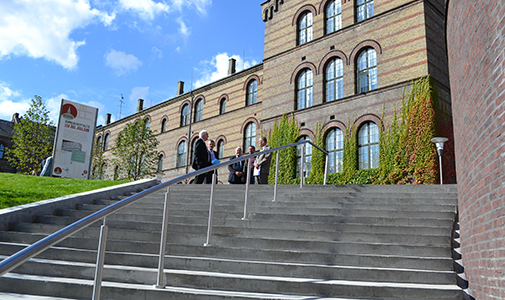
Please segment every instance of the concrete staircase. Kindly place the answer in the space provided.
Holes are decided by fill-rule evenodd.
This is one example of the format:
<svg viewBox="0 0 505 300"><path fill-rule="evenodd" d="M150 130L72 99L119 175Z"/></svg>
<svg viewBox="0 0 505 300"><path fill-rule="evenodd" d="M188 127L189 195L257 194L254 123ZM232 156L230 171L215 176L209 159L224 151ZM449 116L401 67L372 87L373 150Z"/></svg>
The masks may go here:
<svg viewBox="0 0 505 300"><path fill-rule="evenodd" d="M458 285L451 245L457 200L457 186L306 186L302 190L297 186L279 186L278 199L273 203L273 186L251 186L247 220L242 220L244 205L244 186L220 185L216 187L214 219L211 246L205 247L208 217L210 185L177 185L170 188L171 196L165 269L166 289L155 289L164 194L160 191L143 198L107 219L109 230L101 299L197 299L342 299L464 299L463 291ZM29 299L29 295L38 295L32 299L91 299L100 223L85 229L0 278L0 299ZM79 204L73 209L58 210L52 215L39 215L31 222L19 222L0 232L0 259L5 257L73 222L118 200L96 200L94 204Z"/></svg>

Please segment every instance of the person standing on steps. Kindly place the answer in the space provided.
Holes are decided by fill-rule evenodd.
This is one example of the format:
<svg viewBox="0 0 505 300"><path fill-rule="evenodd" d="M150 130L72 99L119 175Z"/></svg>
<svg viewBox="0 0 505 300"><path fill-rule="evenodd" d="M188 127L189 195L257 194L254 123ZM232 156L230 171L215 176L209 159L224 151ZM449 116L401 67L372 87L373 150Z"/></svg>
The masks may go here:
<svg viewBox="0 0 505 300"><path fill-rule="evenodd" d="M209 136L207 130L202 130L199 134L199 138L196 142L195 146L193 150L193 158L192 167L195 171L212 165L211 160L211 154L206 146L206 142ZM193 182L194 184L211 183L211 181L206 181L207 173L204 173L196 176Z"/></svg>
<svg viewBox="0 0 505 300"><path fill-rule="evenodd" d="M268 184L268 177L270 168L272 152L264 153L257 156L255 160L254 165L255 169L254 170L255 180L257 184ZM263 137L259 140L259 144L261 148L260 152L266 151L272 148L267 145L267 137Z"/></svg>
<svg viewBox="0 0 505 300"><path fill-rule="evenodd" d="M231 184L244 184L246 180L244 169L245 171L247 168L246 161L242 160L243 161L238 161L235 163L228 165L229 174L228 181ZM232 160L238 158L242 156L242 149L241 147L237 147L235 151L236 155L230 158L230 160Z"/></svg>

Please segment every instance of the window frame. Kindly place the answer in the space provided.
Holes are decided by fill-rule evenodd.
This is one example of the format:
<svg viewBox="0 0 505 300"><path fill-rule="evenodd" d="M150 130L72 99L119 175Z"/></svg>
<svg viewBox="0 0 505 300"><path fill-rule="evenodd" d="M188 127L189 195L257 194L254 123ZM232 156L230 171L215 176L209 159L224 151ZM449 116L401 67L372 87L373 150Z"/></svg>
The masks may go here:
<svg viewBox="0 0 505 300"><path fill-rule="evenodd" d="M297 37L298 45L302 45L312 41L313 39L313 15L311 11L307 11L303 13L302 14L297 23L298 28L297 33Z"/></svg>
<svg viewBox="0 0 505 300"><path fill-rule="evenodd" d="M305 152L304 156L305 160L305 164L309 166L308 167L305 171L304 177L306 178L310 176L311 169L311 159L313 151L312 150L312 145L307 143L306 144L302 145L297 145L296 152L296 157L295 178L301 178L300 174L301 168L301 150L302 150L304 145L305 145ZM312 141L310 137L306 135L302 135L297 141L298 142L307 140Z"/></svg>
<svg viewBox="0 0 505 300"><path fill-rule="evenodd" d="M370 18L374 16L374 0L357 0L356 3L356 22L361 22ZM360 11L361 9L362 13Z"/></svg>
<svg viewBox="0 0 505 300"><path fill-rule="evenodd" d="M325 140L325 148L328 153L328 174L334 173L338 173L342 172L343 164L344 139L343 131L340 128L336 127L332 128L327 132ZM334 143L329 143L329 139L333 139L330 141ZM330 145L334 146L330 148Z"/></svg>
<svg viewBox="0 0 505 300"><path fill-rule="evenodd" d="M194 116L194 123L198 122L203 120L203 99L199 99L195 104L195 106L194 111L195 109Z"/></svg>
<svg viewBox="0 0 505 300"><path fill-rule="evenodd" d="M342 11L341 0L333 0L328 3L325 9L325 31L326 35L330 34L339 30L342 29ZM333 28L330 28L330 22L334 23L333 24ZM335 24L339 24L336 27ZM333 7L333 10L330 9Z"/></svg>
<svg viewBox="0 0 505 300"><path fill-rule="evenodd" d="M164 155L162 154L160 154L158 158L157 172L161 172L163 171Z"/></svg>
<svg viewBox="0 0 505 300"><path fill-rule="evenodd" d="M216 158L221 159L224 157L224 140L219 140L217 143L217 151L218 157Z"/></svg>
<svg viewBox="0 0 505 300"><path fill-rule="evenodd" d="M257 97L258 83L256 79L252 80L248 83L247 88L246 106L250 106L256 104L257 102Z"/></svg>
<svg viewBox="0 0 505 300"><path fill-rule="evenodd" d="M219 107L219 114L222 115L226 113L226 107L227 99L224 97L223 97L220 102Z"/></svg>
<svg viewBox="0 0 505 300"><path fill-rule="evenodd" d="M184 104L181 110L181 112L180 127L181 127L189 125L189 104L185 103L187 104Z"/></svg>
<svg viewBox="0 0 505 300"><path fill-rule="evenodd" d="M178 144L177 151L177 153L176 168L185 167L186 165L187 146L187 142L184 140ZM182 151L184 152L181 152L181 146L183 146Z"/></svg>
<svg viewBox="0 0 505 300"><path fill-rule="evenodd" d="M376 123L371 121L368 121L361 125L358 131L358 170L369 169L379 168L379 142L380 134L379 129ZM371 132L370 127L375 131L376 132ZM365 131L365 135L361 135ZM366 161L362 159L366 157Z"/></svg>
<svg viewBox="0 0 505 300"><path fill-rule="evenodd" d="M248 149L249 145L257 146L256 145L256 140L257 128L256 123L252 122L250 122L245 126L244 130L243 139L243 148L241 149ZM251 127L252 129L254 126L254 133L252 133Z"/></svg>
<svg viewBox="0 0 505 300"><path fill-rule="evenodd" d="M343 61L340 57L335 57L329 61L325 70L325 102L331 102L343 98L343 80L344 74L343 70L344 66ZM335 74L333 78L329 78L329 73L330 67L333 74ZM330 94L330 84L334 85Z"/></svg>
<svg viewBox="0 0 505 300"><path fill-rule="evenodd" d="M103 148L103 150L104 152L109 150L110 134L111 133L106 133L104 137Z"/></svg>
<svg viewBox="0 0 505 300"><path fill-rule="evenodd" d="M296 105L295 110L298 110L314 106L313 105L313 87L314 89L313 82L314 78L313 77L313 72L310 68L306 68L301 71L297 78L296 83ZM303 87L300 87L302 80L303 82ZM303 94L303 99L300 98ZM303 105L299 104L303 103Z"/></svg>
<svg viewBox="0 0 505 300"><path fill-rule="evenodd" d="M161 125L161 133L163 133L167 131L166 126L167 128L167 118L163 118Z"/></svg>
<svg viewBox="0 0 505 300"><path fill-rule="evenodd" d="M362 93L377 89L378 87L377 59L377 51L373 48L366 48L360 52L357 58L356 63L356 85L357 93ZM366 84L362 82L366 80ZM373 55L373 58L370 56Z"/></svg>
<svg viewBox="0 0 505 300"><path fill-rule="evenodd" d="M0 159L4 159L5 151L5 145L2 143L0 143Z"/></svg>

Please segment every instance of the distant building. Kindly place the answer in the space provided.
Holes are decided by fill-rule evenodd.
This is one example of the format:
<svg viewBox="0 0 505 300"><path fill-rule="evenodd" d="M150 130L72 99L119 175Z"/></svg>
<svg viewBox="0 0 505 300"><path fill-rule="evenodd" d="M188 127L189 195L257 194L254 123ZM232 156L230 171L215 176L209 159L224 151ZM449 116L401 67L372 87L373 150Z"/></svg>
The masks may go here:
<svg viewBox="0 0 505 300"><path fill-rule="evenodd" d="M14 125L19 122L19 114L15 113L10 121L0 120L0 172L9 173L15 173L17 168L12 167L9 162L6 158L6 152L7 148L12 148L13 143L12 142L13 133Z"/></svg>
<svg viewBox="0 0 505 300"><path fill-rule="evenodd" d="M292 114L301 125L300 139L313 139L316 125L321 123L327 142L327 149L337 154L343 151L340 141L347 127L351 125L356 126L365 155L359 157L359 166L363 169L378 167L378 133L384 129L383 125L391 122L394 109L400 109L404 90L409 91L413 80L429 75L433 77L439 94L440 110L451 114L451 105L445 36L445 0L366 0L360 1L338 0L267 0L262 3L262 18L265 24L264 62L236 73L235 61L231 58L227 77L188 92L184 92L184 83L180 82L176 96L145 110L140 99L137 113L112 123L108 122L97 132L97 139L103 140L104 158L110 158L118 134L126 124L138 118L149 118L151 129L158 131L160 166L164 173L163 181L184 174L199 130L206 129L215 142L220 158L233 156L235 147L257 144L262 132L268 132L283 114ZM331 172L340 172L341 165L337 158L329 166ZM107 168L107 174L111 179L114 174L113 168ZM306 156L310 161L311 147L306 150Z"/></svg>

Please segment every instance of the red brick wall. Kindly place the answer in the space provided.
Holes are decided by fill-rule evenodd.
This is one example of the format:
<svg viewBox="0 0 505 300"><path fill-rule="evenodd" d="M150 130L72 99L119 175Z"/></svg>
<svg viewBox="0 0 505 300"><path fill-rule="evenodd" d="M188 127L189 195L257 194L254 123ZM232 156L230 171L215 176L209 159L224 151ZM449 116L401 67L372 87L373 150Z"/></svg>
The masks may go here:
<svg viewBox="0 0 505 300"><path fill-rule="evenodd" d="M471 295L480 300L495 299L505 299L505 157L505 1L450 0L448 5L447 34L453 110L456 156L456 162L458 170L459 198L459 205L463 261Z"/></svg>

